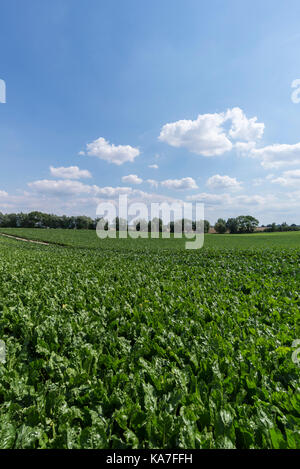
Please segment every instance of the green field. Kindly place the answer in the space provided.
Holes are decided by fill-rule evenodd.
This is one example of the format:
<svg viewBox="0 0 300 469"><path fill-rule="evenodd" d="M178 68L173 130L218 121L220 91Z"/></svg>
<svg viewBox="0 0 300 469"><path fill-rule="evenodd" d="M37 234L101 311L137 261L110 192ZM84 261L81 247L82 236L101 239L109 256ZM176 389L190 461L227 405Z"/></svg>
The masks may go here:
<svg viewBox="0 0 300 469"><path fill-rule="evenodd" d="M1 229L1 232L65 245L37 245L0 236L0 338L6 343L6 363L0 365L0 448L300 448L300 368L292 359L292 342L300 338L300 233L286 233L239 235L206 235L204 250L184 251L184 240L98 240L94 231Z"/></svg>
<svg viewBox="0 0 300 469"><path fill-rule="evenodd" d="M134 240L129 237L118 241L117 243L111 239L100 240L93 230L80 230L46 229L14 228L1 228L0 232L33 240L37 240L69 246L85 248L118 249L185 249L185 239L174 239L171 234L169 239L160 239L159 243L154 239L140 239ZM222 235L209 234L205 235L205 248L221 249L244 249L291 248L300 249L300 232L272 233L260 233L233 235L228 234Z"/></svg>

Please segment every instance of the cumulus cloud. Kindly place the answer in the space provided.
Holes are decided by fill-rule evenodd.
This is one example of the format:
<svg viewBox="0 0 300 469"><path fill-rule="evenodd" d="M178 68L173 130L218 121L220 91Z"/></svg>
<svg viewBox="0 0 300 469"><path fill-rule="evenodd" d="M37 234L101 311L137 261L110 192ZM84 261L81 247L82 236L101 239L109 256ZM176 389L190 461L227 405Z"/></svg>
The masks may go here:
<svg viewBox="0 0 300 469"><path fill-rule="evenodd" d="M104 187L102 188L98 187L95 189L95 193L96 195L100 195L106 197L111 197L113 198L118 196L132 193L132 188L128 187L112 187L108 186L110 187Z"/></svg>
<svg viewBox="0 0 300 469"><path fill-rule="evenodd" d="M294 187L292 186L300 187L300 169L296 169L298 170L294 170L284 171L282 175L281 176L276 178L274 177L270 179L272 183L280 184L281 185L287 187Z"/></svg>
<svg viewBox="0 0 300 469"><path fill-rule="evenodd" d="M160 167L156 164L153 164L148 166L150 169L157 169Z"/></svg>
<svg viewBox="0 0 300 469"><path fill-rule="evenodd" d="M142 183L144 181L136 175L131 174L131 175L126 176L122 177L122 182L132 184L138 185Z"/></svg>
<svg viewBox="0 0 300 469"><path fill-rule="evenodd" d="M94 156L96 157L117 165L121 165L127 162L133 162L136 157L140 155L140 150L129 145L117 145L111 144L103 138L101 137L90 143L87 145L86 154L90 156Z"/></svg>
<svg viewBox="0 0 300 469"><path fill-rule="evenodd" d="M43 179L45 180L40 180L28 183L29 187L37 192L41 193L50 194L58 194L62 195L65 194L88 193L92 192L92 186L84 184L82 182L70 180L51 180Z"/></svg>
<svg viewBox="0 0 300 469"><path fill-rule="evenodd" d="M79 167L75 166L65 167L58 167L56 168L52 166L50 166L50 171L51 175L58 178L67 179L73 179L90 178L92 177L91 173L87 170L80 170Z"/></svg>
<svg viewBox="0 0 300 469"><path fill-rule="evenodd" d="M54 189L49 186L54 182L37 181L29 184L32 190L20 191L20 195L13 195L1 190L0 195L2 212L27 212L35 210L39 210L50 213L73 215L85 214L94 217L97 205L101 202L108 201L117 204L117 197L121 194L128 194L128 203L141 202L148 204L152 202L176 202L185 203L181 200L156 193L148 193L136 189L121 187L101 187L83 184L77 181L65 180L63 181L55 181ZM193 201L205 203L206 218L213 222L219 217L226 218L243 214L249 214L259 218L260 222L265 224L274 221L286 221L290 223L295 223L299 221L295 217L299 210L300 196L300 190L295 190L282 193L261 195L255 194L238 195L227 193L214 194L205 192L187 197L184 201ZM63 186L67 186L68 193L64 192Z"/></svg>
<svg viewBox="0 0 300 469"><path fill-rule="evenodd" d="M219 113L198 115L197 120L180 120L176 122L165 124L160 133L159 140L169 144L174 147L181 147L186 148L193 153L205 156L207 157L221 155L233 148L233 144L230 139L236 140L238 139L246 142L259 140L262 136L264 131L264 123L257 123L257 117L248 119L240 108L233 108L224 113ZM232 126L226 131L224 124L229 121Z"/></svg>
<svg viewBox="0 0 300 469"><path fill-rule="evenodd" d="M249 153L250 157L258 159L263 167L267 169L277 169L286 166L300 165L300 143L292 145L288 144L275 144L271 145L261 148L252 148Z"/></svg>
<svg viewBox="0 0 300 469"><path fill-rule="evenodd" d="M232 178L226 175L224 177L218 174L209 178L206 183L206 186L210 188L211 189L219 189L223 190L226 189L232 191L236 191L241 189L242 187L242 183L237 180L236 178Z"/></svg>
<svg viewBox="0 0 300 469"><path fill-rule="evenodd" d="M234 146L235 146L236 149L238 154L241 156L248 156L250 151L256 148L256 142L251 141L249 142L236 142Z"/></svg>
<svg viewBox="0 0 300 469"><path fill-rule="evenodd" d="M265 127L264 123L257 123L257 117L255 117L248 119L244 113L240 108L237 107L227 111L226 115L226 119L231 120L232 126L229 131L229 135L232 139L245 141L250 142L256 141L262 138L264 131Z"/></svg>
<svg viewBox="0 0 300 469"><path fill-rule="evenodd" d="M165 187L169 189L182 190L193 189L197 189L198 187L194 179L190 177L185 177L187 178L177 179L169 179L161 182L161 186Z"/></svg>
<svg viewBox="0 0 300 469"><path fill-rule="evenodd" d="M88 194L96 196L96 195L108 197L115 197L121 194L126 194L131 192L133 190L129 187L105 187L101 188L96 185L87 185L82 183L78 181L68 180L41 180L28 183L28 186L36 192L43 194L59 196L66 195L71 195Z"/></svg>
<svg viewBox="0 0 300 469"><path fill-rule="evenodd" d="M275 197L273 195L269 195L263 196L255 194L256 195L242 195L234 196L227 193L219 194L202 193L191 196L187 196L187 201L194 201L203 203L209 205L217 205L231 207L237 207L241 209L244 207L261 206L267 207L270 202L275 200Z"/></svg>
<svg viewBox="0 0 300 469"><path fill-rule="evenodd" d="M196 120L182 120L172 123L165 124L162 129L159 138L160 141L167 143L174 147L181 147L186 148L193 153L209 157L223 154L223 153L232 149L232 142L228 139L222 126L225 121L225 114L214 114L209 114L199 115Z"/></svg>
<svg viewBox="0 0 300 469"><path fill-rule="evenodd" d="M222 204L229 198L228 194L216 194L204 193L200 193L195 195L186 197L187 200L193 202L193 201L207 204L212 205L217 205Z"/></svg>

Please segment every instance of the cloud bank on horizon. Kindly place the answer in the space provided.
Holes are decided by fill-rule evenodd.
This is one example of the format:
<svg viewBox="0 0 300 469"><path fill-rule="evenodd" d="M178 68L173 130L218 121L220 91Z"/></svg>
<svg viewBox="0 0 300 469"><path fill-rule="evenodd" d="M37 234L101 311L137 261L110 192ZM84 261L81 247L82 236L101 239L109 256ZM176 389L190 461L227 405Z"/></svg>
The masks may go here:
<svg viewBox="0 0 300 469"><path fill-rule="evenodd" d="M84 210L89 204L93 206L105 199L113 200L122 195L127 194L130 200L140 200L144 202L183 201L197 201L205 204L208 214L216 213L217 208L224 214L250 212L257 215L270 208L274 213L294 209L300 203L300 191L292 190L283 199L272 192L265 194L240 194L244 189L244 183L233 174L213 174L201 182L196 182L195 178L188 176L158 180L133 174L120 175L120 182L127 186L100 186L96 184L86 184L79 180L94 178L88 169L81 169L77 166L66 166L55 167L50 165L50 174L54 179L43 179L27 182L28 190L21 195L9 195L6 191L0 190L0 201L2 206L8 210L17 207L25 207L29 209L47 209L53 202L53 207L60 205L60 209L69 210ZM264 171L269 169L278 170L287 167L300 165L300 143L292 144L273 144L265 146L261 145L266 124L258 121L257 116L248 118L242 109L236 107L221 113L201 114L194 120L182 120L164 124L158 137L159 142L174 148L181 148L198 157L214 158L216 168L219 158L234 151L235 157L257 161ZM129 163L133 165L138 157L143 158L143 151L134 146L127 144L116 145L108 141L102 136L86 144L86 150L79 152L80 156L92 156L119 167ZM294 189L300 186L300 169L286 170L279 175L269 174L253 180L253 187L269 184ZM132 186L145 184L155 189L155 193L134 189ZM147 164L142 168L146 175L148 170L159 169L158 164ZM211 192L190 193L199 189L200 184ZM172 156L167 163L172 167ZM196 180L201 181L200 170ZM180 198L173 195L180 191ZM156 193L159 187L161 194Z"/></svg>

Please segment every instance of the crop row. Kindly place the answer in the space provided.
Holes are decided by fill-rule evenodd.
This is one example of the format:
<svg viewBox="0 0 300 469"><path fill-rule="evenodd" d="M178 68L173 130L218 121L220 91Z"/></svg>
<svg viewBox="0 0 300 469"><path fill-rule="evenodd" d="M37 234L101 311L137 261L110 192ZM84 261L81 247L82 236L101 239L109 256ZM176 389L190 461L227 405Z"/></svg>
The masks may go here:
<svg viewBox="0 0 300 469"><path fill-rule="evenodd" d="M292 342L300 336L299 251L227 251L207 249L197 254L187 251L143 251L106 249L102 251L33 245L0 238L0 338L6 342L6 363L0 366L0 448L300 448L300 402L299 385L300 369L292 360Z"/></svg>

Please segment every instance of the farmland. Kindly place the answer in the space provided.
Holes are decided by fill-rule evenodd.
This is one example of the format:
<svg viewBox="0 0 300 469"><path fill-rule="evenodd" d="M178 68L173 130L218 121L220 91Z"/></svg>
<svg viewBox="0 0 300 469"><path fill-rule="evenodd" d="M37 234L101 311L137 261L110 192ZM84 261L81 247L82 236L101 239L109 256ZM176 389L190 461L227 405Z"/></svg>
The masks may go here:
<svg viewBox="0 0 300 469"><path fill-rule="evenodd" d="M292 360L292 342L300 337L300 233L288 233L206 236L204 250L184 251L184 240L98 240L94 231L0 229L3 233L60 244L42 246L0 237L0 338L6 343L6 364L0 364L0 448L300 448L300 369Z"/></svg>
<svg viewBox="0 0 300 469"><path fill-rule="evenodd" d="M0 232L9 235L61 245L80 248L101 249L132 249L136 250L143 249L152 249L156 250L169 249L185 249L185 239L174 239L171 234L169 239L160 239L158 243L156 239L142 239L132 240L131 238L119 240L117 243L111 239L100 240L95 234L94 230L76 230L54 229L10 228L1 228ZM205 235L205 247L216 249L236 249L240 250L249 249L258 249L275 248L284 249L289 248L300 249L300 232L266 233L261 233L234 235L225 234L221 236L210 234Z"/></svg>

